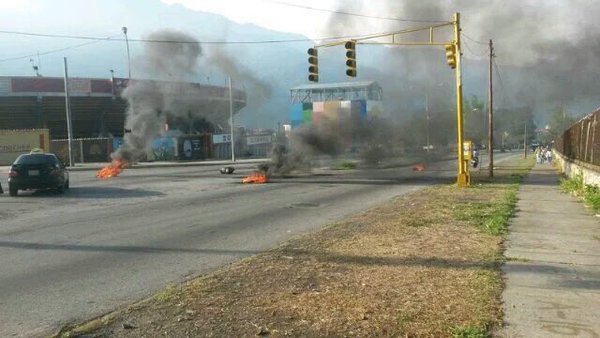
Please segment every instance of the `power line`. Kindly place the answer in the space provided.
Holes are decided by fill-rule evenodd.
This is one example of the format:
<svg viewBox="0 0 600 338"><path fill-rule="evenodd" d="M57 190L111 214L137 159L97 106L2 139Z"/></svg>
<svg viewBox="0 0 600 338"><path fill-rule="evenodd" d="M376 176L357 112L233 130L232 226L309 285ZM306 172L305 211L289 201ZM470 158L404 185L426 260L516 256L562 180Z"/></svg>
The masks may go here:
<svg viewBox="0 0 600 338"><path fill-rule="evenodd" d="M484 52L478 53L474 52L472 48L470 46L466 41L463 41L463 43L468 51L473 55L477 57L483 57L487 55L487 51L482 51Z"/></svg>
<svg viewBox="0 0 600 338"><path fill-rule="evenodd" d="M170 40L148 39L128 39L129 42L160 43L198 44L218 44L222 45L243 44L270 44L287 43L310 42L317 40L325 41L369 37L375 35L388 34L390 33L379 33L377 34L340 36L317 38L270 40L229 41L208 41L186 40ZM123 38L101 37L71 35L53 34L9 31L0 30L0 34L6 34L27 36L51 38L56 38L73 39L99 41L112 41L110 42L127 41Z"/></svg>
<svg viewBox="0 0 600 338"><path fill-rule="evenodd" d="M332 10L301 5L285 2L274 0L264 0L262 1L280 5L310 10L317 11L339 14L344 15L360 17L365 18L387 20L394 21L409 22L432 23L442 23L449 22L446 20L436 20L414 19L410 19L390 17L368 15L337 10Z"/></svg>
<svg viewBox="0 0 600 338"><path fill-rule="evenodd" d="M505 88L502 79L499 69L499 67L494 57L492 60L493 61L494 67L497 77L499 81L501 91L503 100L505 105L507 104L507 98Z"/></svg>
<svg viewBox="0 0 600 338"><path fill-rule="evenodd" d="M157 43L167 43L190 44L257 44L280 43L305 42L313 40L311 39L299 39L277 40L265 40L243 41L209 41L187 40L172 40L150 39L130 39L127 41L132 42ZM38 37L71 39L101 41L118 41L122 42L127 40L122 38L112 39L99 37L70 35L34 33L10 31L0 31L0 33L18 35ZM323 38L327 40L332 38Z"/></svg>
<svg viewBox="0 0 600 338"><path fill-rule="evenodd" d="M129 42L138 42L161 43L199 44L197 43L210 44L255 44L272 43L295 42L300 42L313 41L310 39L300 39L278 40L243 41L208 41L186 40L170 40L148 39L128 39ZM1 34L6 34L27 36L51 38L75 39L80 40L105 41L127 41L123 38L117 38L115 39L99 37L73 35L51 34L24 32L10 31L0 31Z"/></svg>
<svg viewBox="0 0 600 338"><path fill-rule="evenodd" d="M28 32L8 31L0 30L1 35L2 34L16 35L29 36L38 37L59 38L76 39L83 40L106 41L124 41L124 39L115 39L111 37L96 37L84 36L68 35L54 34L34 33Z"/></svg>
<svg viewBox="0 0 600 338"><path fill-rule="evenodd" d="M487 42L483 42L470 37L467 35L463 33L460 34L467 39L479 44L486 45L489 43Z"/></svg>
<svg viewBox="0 0 600 338"><path fill-rule="evenodd" d="M107 41L110 39L120 35L115 35L113 36L105 38L108 40L96 40L80 44L52 50L47 51L38 53L15 57L8 58L4 59L0 59L0 63L5 62L23 59L39 56L46 55L63 51L74 49L93 44L98 43L103 41Z"/></svg>

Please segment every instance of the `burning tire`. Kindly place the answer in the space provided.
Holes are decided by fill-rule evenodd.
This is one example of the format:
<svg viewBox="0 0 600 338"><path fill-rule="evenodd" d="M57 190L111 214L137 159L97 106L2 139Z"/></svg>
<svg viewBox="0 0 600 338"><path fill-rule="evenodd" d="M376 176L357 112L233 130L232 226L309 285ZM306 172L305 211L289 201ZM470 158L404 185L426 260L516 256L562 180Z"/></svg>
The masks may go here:
<svg viewBox="0 0 600 338"><path fill-rule="evenodd" d="M231 166L226 166L228 167L223 167L220 169L220 173L223 174L233 174L233 173L235 170L235 168Z"/></svg>
<svg viewBox="0 0 600 338"><path fill-rule="evenodd" d="M248 176L244 178L243 178L241 182L245 184L263 184L268 182L268 177L266 173L261 171L254 171Z"/></svg>

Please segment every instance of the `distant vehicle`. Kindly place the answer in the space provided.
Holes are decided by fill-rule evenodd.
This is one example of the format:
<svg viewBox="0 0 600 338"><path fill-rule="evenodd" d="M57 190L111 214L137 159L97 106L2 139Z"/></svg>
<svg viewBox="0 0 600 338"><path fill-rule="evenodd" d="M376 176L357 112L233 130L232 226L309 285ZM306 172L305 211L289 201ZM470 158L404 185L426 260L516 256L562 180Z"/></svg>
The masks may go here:
<svg viewBox="0 0 600 338"><path fill-rule="evenodd" d="M63 165L53 153L45 153L40 150L34 150L29 153L20 155L14 162L10 168L8 175L8 186L10 196L17 196L19 190L48 189L53 189L60 193L64 193L65 190L69 188L69 173L64 164Z"/></svg>

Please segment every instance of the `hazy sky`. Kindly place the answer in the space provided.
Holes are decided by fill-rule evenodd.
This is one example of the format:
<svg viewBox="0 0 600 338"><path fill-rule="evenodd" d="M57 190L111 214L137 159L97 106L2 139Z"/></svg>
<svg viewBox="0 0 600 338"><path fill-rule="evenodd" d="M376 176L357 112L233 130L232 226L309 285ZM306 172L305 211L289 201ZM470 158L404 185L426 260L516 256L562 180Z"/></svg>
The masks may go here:
<svg viewBox="0 0 600 338"><path fill-rule="evenodd" d="M587 106L597 106L600 94L597 90L600 48L600 1L594 0L295 0L0 0L0 32L0 71L0 75L33 75L31 62L40 63L43 76L62 76L62 56L69 57L71 76L109 76L109 70L114 68L116 76L125 76L127 71L125 44L120 41L100 42L87 46L71 48L89 42L84 40L38 37L9 34L5 31L122 38L121 26L128 26L130 39L143 38L157 30L165 28L184 31L203 42L208 40L262 40L291 38L274 31L293 32L311 38L358 35L395 31L424 24L410 20L450 20L454 12L461 12L464 59L485 62L487 55L486 41L494 39L498 64L503 75L505 96L530 105L590 102ZM386 73L381 80L390 79L398 83L414 82L422 73L424 78L450 73L443 61L443 50L431 50L430 58L424 58L429 52L413 53L401 48L380 48L395 53L360 54L361 66L368 66L383 71L382 64L389 61L396 71ZM232 57L242 63L250 61L240 57L252 54L255 60L260 60L262 55L270 54L269 64L287 79L296 75L299 83L305 82L306 45L284 45L228 46ZM471 89L475 92L484 86L486 76L481 70L465 62L465 77L474 79ZM216 13L241 24L253 24L273 30L263 31L224 23L211 16L198 15L198 11ZM142 43L131 43L132 59L143 54ZM334 14L334 10L361 14L363 17ZM385 20L380 17L391 17L409 20ZM63 48L67 50L48 54L44 53ZM290 84L278 85L282 91Z"/></svg>
<svg viewBox="0 0 600 338"><path fill-rule="evenodd" d="M193 10L220 14L238 23L250 23L274 30L298 33L311 38L318 38L343 35L357 35L387 32L415 26L420 23L341 15L336 16L329 11L337 10L375 17L390 17L410 19L450 20L454 11L461 11L464 34L480 40L493 39L497 42L501 64L517 64L537 59L533 46L551 40L568 40L576 42L584 37L579 33L593 22L598 22L591 13L600 9L596 0L523 0L519 1L481 0L412 0L408 1L390 0L300 0L160 0L164 5L181 5ZM176 21L151 11L157 8L158 0L114 0L92 1L66 0L0 0L0 30L40 33L103 36L119 35L121 25L130 27L130 37L139 38L150 33L152 29L171 28ZM31 41L38 49L50 44L45 41L23 38L21 42L22 49L34 49L26 44ZM51 45L69 46L80 41L64 40ZM19 54L10 54L10 49L3 48L0 58L12 57ZM482 49L471 43L472 49L478 49L470 56L476 58ZM11 37L1 34L0 40ZM20 47L16 44L7 47Z"/></svg>
<svg viewBox="0 0 600 338"><path fill-rule="evenodd" d="M328 19L332 11L336 9L337 0L304 0L300 1L280 0L226 0L222 1L206 0L160 0L168 4L180 4L191 9L221 14L238 23L251 23L274 30L298 33L311 38L322 38L327 31ZM383 1L375 0L370 2L368 8L362 8L360 13L366 15L386 15L382 6ZM377 25L376 20L372 24Z"/></svg>

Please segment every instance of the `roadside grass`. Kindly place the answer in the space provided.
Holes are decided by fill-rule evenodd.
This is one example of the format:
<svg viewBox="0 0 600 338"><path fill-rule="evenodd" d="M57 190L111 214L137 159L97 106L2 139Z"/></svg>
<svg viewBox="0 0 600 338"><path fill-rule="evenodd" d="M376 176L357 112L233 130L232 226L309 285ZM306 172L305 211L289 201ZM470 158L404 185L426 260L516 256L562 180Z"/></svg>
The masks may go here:
<svg viewBox="0 0 600 338"><path fill-rule="evenodd" d="M488 337L488 335L486 331L480 328L466 327L459 327L452 329L452 337L455 338L484 338Z"/></svg>
<svg viewBox="0 0 600 338"><path fill-rule="evenodd" d="M468 202L458 205L455 211L455 215L458 219L474 223L479 228L493 235L498 235L506 233L509 219L514 215L517 201L517 192L519 185L517 182L503 186L498 197L491 200Z"/></svg>
<svg viewBox="0 0 600 338"><path fill-rule="evenodd" d="M589 185L584 183L583 179L583 175L580 173L570 178L565 177L561 178L561 186L562 190L583 199L586 204L593 209L594 213L600 213L600 188L596 185Z"/></svg>
<svg viewBox="0 0 600 338"><path fill-rule="evenodd" d="M155 294L153 297L157 302L162 303L167 303L177 298L178 294L180 290L177 286L173 285L168 285L165 289Z"/></svg>
<svg viewBox="0 0 600 338"><path fill-rule="evenodd" d="M356 163L351 161L345 160L346 161L341 161L337 163L336 164L332 169L339 170L347 170L356 169L357 165Z"/></svg>
<svg viewBox="0 0 600 338"><path fill-rule="evenodd" d="M515 160L498 169L493 180L487 179L484 172L473 172L473 186L459 189L453 184L437 185L401 196L390 202L291 241L275 249L247 258L177 287L171 287L117 315L112 320L90 334L102 337L185 336L246 337L258 336L291 337L337 336L462 337L470 338L489 337L493 329L502 323L501 295L503 286L500 265L505 261L502 244L509 220L515 211L518 182L533 164L532 160Z"/></svg>

